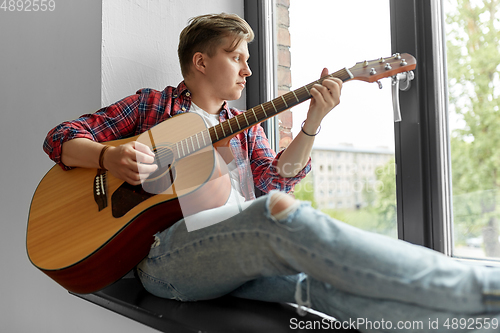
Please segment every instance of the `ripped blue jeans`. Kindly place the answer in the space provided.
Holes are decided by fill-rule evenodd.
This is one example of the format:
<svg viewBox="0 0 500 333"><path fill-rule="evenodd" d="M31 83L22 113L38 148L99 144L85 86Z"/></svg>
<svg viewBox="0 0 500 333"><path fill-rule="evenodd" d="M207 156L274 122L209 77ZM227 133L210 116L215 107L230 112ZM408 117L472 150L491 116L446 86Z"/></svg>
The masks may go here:
<svg viewBox="0 0 500 333"><path fill-rule="evenodd" d="M157 235L149 255L137 267L138 274L145 288L154 295L181 301L193 301L211 299L229 294L239 297L266 301L294 303L320 311L341 321L356 321L359 325L354 327L364 332L383 332L396 330L398 323L417 322L413 329L405 325L403 332L500 332L500 269L463 264L429 249L358 229L333 219L314 209L307 203L298 201L278 219L270 214L269 203L272 193L257 199L244 211L222 222L188 233L183 220ZM476 324L462 327L457 320L476 320ZM482 322L482 329L478 329L477 319ZM492 319L499 323L494 330ZM486 318L490 328L485 330Z"/></svg>

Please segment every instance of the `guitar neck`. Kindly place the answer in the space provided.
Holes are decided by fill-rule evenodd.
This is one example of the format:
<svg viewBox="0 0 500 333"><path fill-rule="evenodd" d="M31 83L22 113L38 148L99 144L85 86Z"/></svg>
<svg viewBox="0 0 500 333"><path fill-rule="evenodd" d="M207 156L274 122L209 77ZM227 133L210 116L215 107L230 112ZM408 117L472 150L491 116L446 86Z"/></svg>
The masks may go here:
<svg viewBox="0 0 500 333"><path fill-rule="evenodd" d="M212 144L217 142L234 136L242 131L268 119L286 110L311 98L310 91L315 84L321 84L326 79L335 77L340 79L344 82L354 78L347 68L345 68L336 72L323 77L307 85L287 93L268 102L263 103L219 124L212 127L208 128L208 133Z"/></svg>
<svg viewBox="0 0 500 333"><path fill-rule="evenodd" d="M336 72L323 77L307 85L252 108L234 117L185 139L175 143L172 148L176 158L181 158L189 155L207 146L232 137L248 128L253 126L311 98L310 91L315 84L321 84L325 79L332 78L340 78L343 82L351 80L359 80L367 82L374 82L387 77L393 76L399 73L413 70L416 66L416 59L411 55L406 53L402 54L397 53L392 56L368 61L359 62L354 66L350 68L345 68Z"/></svg>

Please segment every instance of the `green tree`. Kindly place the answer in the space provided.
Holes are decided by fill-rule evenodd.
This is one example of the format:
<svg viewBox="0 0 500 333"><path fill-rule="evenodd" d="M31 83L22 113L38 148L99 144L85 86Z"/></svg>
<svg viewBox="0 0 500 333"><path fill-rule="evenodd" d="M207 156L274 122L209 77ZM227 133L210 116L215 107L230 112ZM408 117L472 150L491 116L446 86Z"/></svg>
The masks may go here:
<svg viewBox="0 0 500 333"><path fill-rule="evenodd" d="M396 185L395 178L396 174L395 167L395 159L393 158L384 165L376 168L375 172L377 181L372 188L372 191L377 193L375 201L372 208L376 214L378 228L382 233L395 236L397 231L397 220L396 197Z"/></svg>
<svg viewBox="0 0 500 333"><path fill-rule="evenodd" d="M453 131L451 137L452 175L455 212L456 221L481 226L486 255L500 257L500 245L498 241L498 232L497 195L500 183L500 86L499 82L500 60L500 23L498 10L500 6L500 0L449 0L452 10L447 16L447 45L450 110L463 126ZM465 218L466 216L474 216L473 220ZM472 198L471 193L478 194Z"/></svg>
<svg viewBox="0 0 500 333"><path fill-rule="evenodd" d="M317 205L314 198L314 186L312 173L310 173L296 185L294 189L294 195L296 199L304 201L308 201L311 202L311 206L317 209Z"/></svg>

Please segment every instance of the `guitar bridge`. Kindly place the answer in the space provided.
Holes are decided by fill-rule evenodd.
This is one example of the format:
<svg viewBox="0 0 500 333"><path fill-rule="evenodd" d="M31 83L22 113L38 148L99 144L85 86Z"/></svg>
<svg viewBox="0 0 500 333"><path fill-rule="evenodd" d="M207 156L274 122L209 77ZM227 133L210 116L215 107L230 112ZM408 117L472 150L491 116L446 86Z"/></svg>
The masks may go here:
<svg viewBox="0 0 500 333"><path fill-rule="evenodd" d="M107 185L106 175L107 175L105 170L99 169L98 169L97 173L94 179L94 187L93 185L94 198L98 206L99 211L100 211L108 206Z"/></svg>

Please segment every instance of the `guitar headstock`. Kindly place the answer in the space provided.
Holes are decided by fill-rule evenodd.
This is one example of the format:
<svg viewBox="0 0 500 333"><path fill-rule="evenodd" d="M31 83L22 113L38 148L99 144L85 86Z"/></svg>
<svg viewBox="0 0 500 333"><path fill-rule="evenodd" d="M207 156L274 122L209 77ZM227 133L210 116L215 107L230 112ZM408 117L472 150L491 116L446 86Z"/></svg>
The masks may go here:
<svg viewBox="0 0 500 333"><path fill-rule="evenodd" d="M416 66L416 59L411 55L407 53L400 54L398 53L390 57L356 63L356 65L349 69L353 76L352 79L370 82L374 82L386 77L390 77L402 72L407 72L413 70Z"/></svg>

